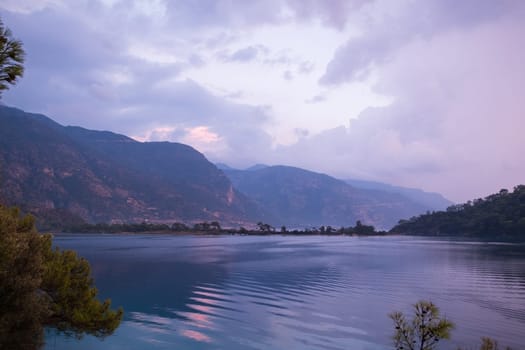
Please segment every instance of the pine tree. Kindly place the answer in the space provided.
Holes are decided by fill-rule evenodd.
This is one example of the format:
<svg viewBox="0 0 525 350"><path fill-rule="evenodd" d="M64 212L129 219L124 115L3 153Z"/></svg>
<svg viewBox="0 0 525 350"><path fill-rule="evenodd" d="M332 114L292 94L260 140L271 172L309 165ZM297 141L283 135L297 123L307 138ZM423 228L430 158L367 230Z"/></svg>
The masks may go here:
<svg viewBox="0 0 525 350"><path fill-rule="evenodd" d="M53 328L60 332L80 337L84 334L90 334L99 337L110 335L119 326L123 313L121 309L115 311L110 309L111 304L110 299L102 302L97 299L97 292L91 274L89 263L72 251L64 251L52 248L52 236L48 234L39 234L35 229L33 216L20 216L19 209L0 206L0 349L27 350L39 349L43 341L43 327Z"/></svg>
<svg viewBox="0 0 525 350"><path fill-rule="evenodd" d="M9 85L13 85L16 83L18 78L23 76L24 70L23 64L25 59L25 53L21 41L13 38L10 29L4 26L3 22L0 19L0 98L3 91L8 89Z"/></svg>
<svg viewBox="0 0 525 350"><path fill-rule="evenodd" d="M389 316L394 321L395 331L393 338L396 350L430 350L435 349L440 340L450 338L450 331L454 328L454 324L445 318L440 316L439 310L432 302L424 301L420 301L414 305L414 315L412 320L408 320L404 314L400 312L395 312Z"/></svg>

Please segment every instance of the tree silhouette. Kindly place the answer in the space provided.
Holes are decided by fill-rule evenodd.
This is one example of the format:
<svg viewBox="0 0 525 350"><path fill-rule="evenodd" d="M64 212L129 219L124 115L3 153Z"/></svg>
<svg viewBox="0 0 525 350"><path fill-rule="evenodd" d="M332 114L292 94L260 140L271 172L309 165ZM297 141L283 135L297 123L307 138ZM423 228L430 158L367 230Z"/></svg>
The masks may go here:
<svg viewBox="0 0 525 350"><path fill-rule="evenodd" d="M4 26L3 22L0 19L0 98L3 91L8 89L10 85L16 84L18 78L23 76L24 71L24 67L23 65L25 57L25 53L22 46L22 42L13 38L10 29Z"/></svg>
<svg viewBox="0 0 525 350"><path fill-rule="evenodd" d="M42 235L37 232L34 225L34 219L30 216L21 217L17 208L0 207L0 349L21 350L32 350L40 348L43 341L43 326L69 334L79 336L86 334L102 337L109 335L119 326L123 314L122 310L114 311L110 309L110 300L101 302L96 298L98 293L91 276L90 266L86 260L77 256L75 252L53 249L51 235Z"/></svg>
<svg viewBox="0 0 525 350"><path fill-rule="evenodd" d="M454 324L445 318L440 316L439 310L432 302L426 301L420 301L414 305L414 315L412 320L407 320L406 316L400 312L395 312L389 315L394 322L395 329L395 333L393 337L394 343L396 350L434 350L440 339L450 339L450 331L454 328Z"/></svg>
<svg viewBox="0 0 525 350"><path fill-rule="evenodd" d="M393 338L394 344L396 350L428 350L435 349L440 340L450 338L450 331L454 328L454 324L445 318L440 316L438 308L432 303L428 301L420 301L414 305L414 316L412 320L407 320L405 316L400 312L394 312L388 316L394 321L395 331ZM464 348L459 346L456 350L501 350L497 341L488 337L482 337L481 342L479 346ZM513 350L509 347L505 347L504 350Z"/></svg>

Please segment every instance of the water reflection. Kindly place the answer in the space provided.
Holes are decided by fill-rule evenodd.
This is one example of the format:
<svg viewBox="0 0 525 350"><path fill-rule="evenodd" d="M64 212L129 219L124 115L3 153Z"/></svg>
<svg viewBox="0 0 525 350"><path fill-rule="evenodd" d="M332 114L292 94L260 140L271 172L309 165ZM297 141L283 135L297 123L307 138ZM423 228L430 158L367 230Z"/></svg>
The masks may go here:
<svg viewBox="0 0 525 350"><path fill-rule="evenodd" d="M91 262L102 297L111 296L115 305L121 305L126 309L125 321L116 334L102 342L89 337L81 341L59 338L52 349L85 349L218 349L383 349L390 344L391 324L386 315L393 310L408 310L411 304L420 299L432 299L458 326L453 335L455 342L447 345L450 349L459 344L475 344L481 335L496 337L517 348L525 346L521 333L525 327L525 246L410 238L286 237L191 237L169 236L59 236L56 243L63 247L76 249Z"/></svg>

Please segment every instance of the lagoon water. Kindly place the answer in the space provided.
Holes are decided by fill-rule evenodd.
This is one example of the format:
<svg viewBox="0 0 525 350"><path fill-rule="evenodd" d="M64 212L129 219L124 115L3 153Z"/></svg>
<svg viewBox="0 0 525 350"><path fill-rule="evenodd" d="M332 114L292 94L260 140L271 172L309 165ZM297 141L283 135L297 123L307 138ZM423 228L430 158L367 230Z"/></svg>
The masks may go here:
<svg viewBox="0 0 525 350"><path fill-rule="evenodd" d="M421 238L417 237L234 236L98 235L55 235L55 244L62 248L76 250L90 261L101 297L111 297L114 305L125 308L124 321L115 334L101 341L92 337L84 337L81 341L48 332L46 350L85 349L288 349L391 349L392 324L387 314L395 310L410 311L411 305L421 299L433 301L445 315L457 324L450 341L442 344L442 349L453 349L458 345L477 345L480 336L491 336L516 349L525 349L525 245Z"/></svg>

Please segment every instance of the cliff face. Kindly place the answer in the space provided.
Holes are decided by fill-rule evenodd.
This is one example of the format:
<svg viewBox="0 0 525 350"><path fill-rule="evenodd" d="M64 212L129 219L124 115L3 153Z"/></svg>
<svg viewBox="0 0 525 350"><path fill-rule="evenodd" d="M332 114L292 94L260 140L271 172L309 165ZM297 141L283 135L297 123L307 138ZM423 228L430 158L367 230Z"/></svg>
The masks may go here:
<svg viewBox="0 0 525 350"><path fill-rule="evenodd" d="M109 132L89 130L77 127L65 127L42 115L26 113L20 110L1 106L0 111L0 198L5 204L18 205L37 214L46 215L50 212L67 212L91 222L129 221L183 221L216 220L227 223L241 223L254 221L260 214L256 206L247 198L235 190L227 177L201 154L187 145L165 142L141 143L127 137Z"/></svg>

